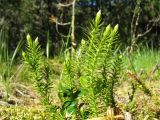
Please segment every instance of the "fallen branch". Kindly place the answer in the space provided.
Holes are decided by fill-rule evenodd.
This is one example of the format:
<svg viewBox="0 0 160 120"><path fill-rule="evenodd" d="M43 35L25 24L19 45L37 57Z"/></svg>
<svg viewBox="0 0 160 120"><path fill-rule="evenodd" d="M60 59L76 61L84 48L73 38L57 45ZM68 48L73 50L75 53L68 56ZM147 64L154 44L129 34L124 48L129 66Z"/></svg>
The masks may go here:
<svg viewBox="0 0 160 120"><path fill-rule="evenodd" d="M127 72L129 76L137 81L137 83L141 85L145 93L149 95L150 96L152 96L151 92L144 83L140 80L140 76L139 76L135 74L130 71Z"/></svg>
<svg viewBox="0 0 160 120"><path fill-rule="evenodd" d="M151 73L151 75L155 73L160 67L160 64L157 64L150 73Z"/></svg>

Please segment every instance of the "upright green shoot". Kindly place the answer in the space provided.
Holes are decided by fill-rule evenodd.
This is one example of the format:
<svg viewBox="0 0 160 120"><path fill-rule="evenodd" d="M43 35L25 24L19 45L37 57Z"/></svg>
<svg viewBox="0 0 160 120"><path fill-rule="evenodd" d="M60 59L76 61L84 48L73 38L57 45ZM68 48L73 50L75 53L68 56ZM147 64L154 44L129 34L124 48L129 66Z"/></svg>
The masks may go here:
<svg viewBox="0 0 160 120"><path fill-rule="evenodd" d="M91 117L92 116L97 116L100 112L100 107L102 103L103 105L104 109L110 106L115 108L114 92L115 86L118 81L121 70L121 56L114 52L117 50L117 44L119 39L118 30L118 25L117 25L112 29L110 25L109 25L104 29L102 24L101 21L101 11L99 11L96 16L95 20L92 21L90 29L88 30L88 34L86 40L82 40L81 44L77 50L72 50L72 55L71 57L67 56L64 65L64 70L62 74L61 84L65 86L70 86L70 88L78 89L80 89L81 94L80 98L85 101L85 103L89 105L89 109Z"/></svg>
<svg viewBox="0 0 160 120"><path fill-rule="evenodd" d="M24 63L29 70L30 71L30 76L33 81L34 82L38 92L40 93L42 99L42 103L46 105L50 105L50 94L52 86L52 82L50 77L51 75L51 70L47 62L45 61L42 50L41 49L37 38L33 41L29 34L28 36L27 34L27 44L26 51L22 53L24 59Z"/></svg>

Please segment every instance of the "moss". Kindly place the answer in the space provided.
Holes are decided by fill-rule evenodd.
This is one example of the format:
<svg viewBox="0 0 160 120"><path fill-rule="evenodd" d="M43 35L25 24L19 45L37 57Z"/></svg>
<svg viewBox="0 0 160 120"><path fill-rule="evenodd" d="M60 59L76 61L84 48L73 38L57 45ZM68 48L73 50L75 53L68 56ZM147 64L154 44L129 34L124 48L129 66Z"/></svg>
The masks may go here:
<svg viewBox="0 0 160 120"><path fill-rule="evenodd" d="M1 115L0 119L11 120L47 120L45 119L49 120L52 120L52 117L50 113L45 111L44 109L40 108L32 107L16 106L12 106L10 107L0 107L0 117Z"/></svg>

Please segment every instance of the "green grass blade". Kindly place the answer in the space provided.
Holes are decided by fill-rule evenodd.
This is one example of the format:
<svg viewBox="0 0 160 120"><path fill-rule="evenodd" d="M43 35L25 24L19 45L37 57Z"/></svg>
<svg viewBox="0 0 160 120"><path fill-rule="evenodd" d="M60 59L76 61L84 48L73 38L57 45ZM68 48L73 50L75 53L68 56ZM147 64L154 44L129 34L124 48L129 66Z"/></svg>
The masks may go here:
<svg viewBox="0 0 160 120"><path fill-rule="evenodd" d="M18 52L22 47L24 43L24 41L22 37L18 44L16 48L13 53L10 64L10 68L12 66L16 56Z"/></svg>

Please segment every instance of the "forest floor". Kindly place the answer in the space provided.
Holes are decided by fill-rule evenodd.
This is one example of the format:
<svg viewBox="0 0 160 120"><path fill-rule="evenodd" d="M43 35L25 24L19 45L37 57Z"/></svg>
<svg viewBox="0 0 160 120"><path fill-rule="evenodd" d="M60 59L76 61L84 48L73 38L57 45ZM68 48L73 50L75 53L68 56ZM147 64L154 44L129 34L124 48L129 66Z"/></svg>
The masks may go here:
<svg viewBox="0 0 160 120"><path fill-rule="evenodd" d="M115 91L115 98L117 106L121 111L122 113L129 112L132 116L134 120L152 120L152 119L156 120L160 119L160 83L159 85L160 75L159 66L160 60L159 53L148 53L144 54L139 54L141 55L136 54L132 60L136 70L136 73L129 64L131 64L125 59L124 61L125 67L123 67L123 73ZM15 76L15 80L11 83L7 85L1 82L0 85L0 120L38 120L47 120L52 119L50 115L43 107L40 102L40 98L33 85L31 81L27 80L27 74L25 70L21 71L20 75ZM59 81L62 68L62 63L57 60L51 60L53 67L54 77L53 75L54 83L52 95L54 101L51 101L58 106L62 103L60 101L58 98L58 81Z"/></svg>

